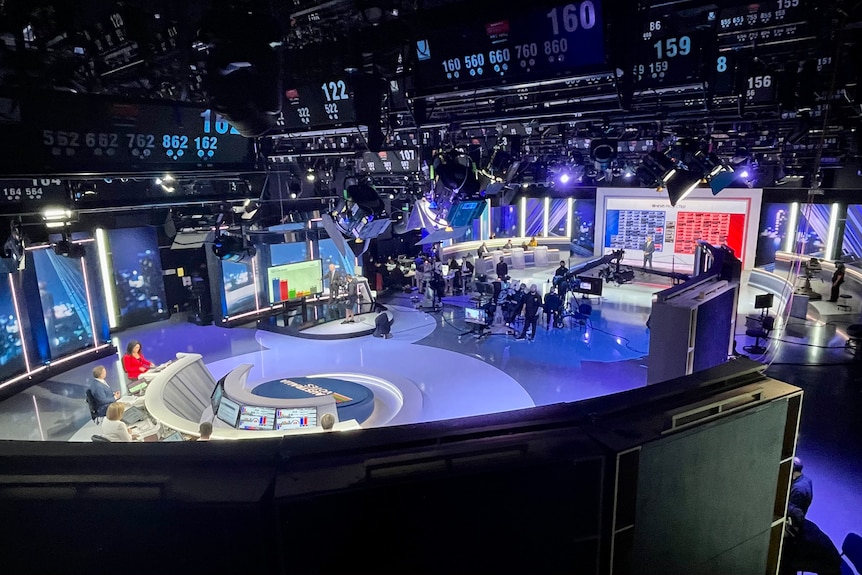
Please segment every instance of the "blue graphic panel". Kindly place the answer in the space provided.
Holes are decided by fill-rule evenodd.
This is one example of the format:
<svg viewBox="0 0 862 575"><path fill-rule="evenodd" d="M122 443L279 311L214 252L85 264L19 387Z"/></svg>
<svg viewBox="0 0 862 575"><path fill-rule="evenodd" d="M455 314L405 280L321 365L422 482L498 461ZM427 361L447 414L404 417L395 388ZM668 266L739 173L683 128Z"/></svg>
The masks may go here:
<svg viewBox="0 0 862 575"><path fill-rule="evenodd" d="M789 203L766 203L763 207L754 266L768 266L775 263L775 257L776 251L784 249L785 241L788 231L788 226L791 207Z"/></svg>
<svg viewBox="0 0 862 575"><path fill-rule="evenodd" d="M83 258L72 258L56 255L52 249L33 250L33 257L42 309L51 357L57 358L88 346L92 344L92 331L83 272Z"/></svg>
<svg viewBox="0 0 862 575"><path fill-rule="evenodd" d="M847 207L847 214L844 232L842 251L842 255L851 256L858 258L862 257L862 205L858 204L852 204Z"/></svg>
<svg viewBox="0 0 862 575"><path fill-rule="evenodd" d="M272 266L305 261L309 259L308 249L306 243L302 242L292 242L294 243L274 244L270 246L270 264Z"/></svg>
<svg viewBox="0 0 862 575"><path fill-rule="evenodd" d="M574 201L572 228L572 244L576 252L582 255L592 255L594 249L595 235L596 200L579 200Z"/></svg>
<svg viewBox="0 0 862 575"><path fill-rule="evenodd" d="M541 199L530 198L526 200L525 221L525 236L541 236L543 231L544 207L544 201Z"/></svg>
<svg viewBox="0 0 862 575"><path fill-rule="evenodd" d="M319 249L323 275L325 283L324 288L328 290L328 267L330 263L334 263L339 271L345 275L355 275L355 258L351 250L347 249L345 255L341 254L336 247L332 239L327 238L319 241Z"/></svg>
<svg viewBox="0 0 862 575"><path fill-rule="evenodd" d="M655 239L656 251L661 252L663 247L662 240L664 233L666 213L660 210L607 210L604 243L604 248L641 250L648 235L652 235Z"/></svg>
<svg viewBox="0 0 862 575"><path fill-rule="evenodd" d="M222 275L224 295L223 311L225 316L230 316L256 310L254 279L251 262L236 262L222 261Z"/></svg>
<svg viewBox="0 0 862 575"><path fill-rule="evenodd" d="M26 368L21 340L20 323L14 308L10 284L7 276L3 275L0 279L0 382L18 373L24 372Z"/></svg>
<svg viewBox="0 0 862 575"><path fill-rule="evenodd" d="M158 249L157 237L155 228L142 227L122 229L108 230L108 236L111 248L114 273L115 291L120 317L120 326L127 327L157 321L168 316L162 269Z"/></svg>
<svg viewBox="0 0 862 575"><path fill-rule="evenodd" d="M830 204L807 204L800 207L796 236L795 253L819 257L823 257L825 248L825 242L828 235L828 230L831 208Z"/></svg>

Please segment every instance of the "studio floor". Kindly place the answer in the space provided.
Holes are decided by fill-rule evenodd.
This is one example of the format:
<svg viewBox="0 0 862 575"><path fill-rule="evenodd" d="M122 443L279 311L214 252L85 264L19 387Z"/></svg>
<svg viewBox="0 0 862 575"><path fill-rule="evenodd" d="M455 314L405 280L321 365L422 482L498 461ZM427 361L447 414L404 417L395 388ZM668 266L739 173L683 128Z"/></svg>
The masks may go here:
<svg viewBox="0 0 862 575"><path fill-rule="evenodd" d="M141 340L145 357L158 363L173 358L176 352L199 353L217 378L239 363L254 363L252 378L270 379L314 371L363 373L412 387L416 392L403 395L403 406L394 406L390 417L374 419L376 425L415 423L567 402L625 391L645 385L649 343L648 319L652 294L670 285L664 278L638 272L635 282L621 286L606 285L601 302L593 301L592 325L546 329L542 321L535 340L517 340L509 335L493 335L476 340L464 318L465 296L445 297L442 311L429 314L415 308L409 294L393 294L380 298L397 312L392 339L365 337L333 341L308 340L241 327L231 329L192 325L179 315L171 320L126 330L115 335L115 344L122 350L130 339ZM813 302L811 320L789 319L772 333L767 354L755 358L769 364L768 375L805 389L798 451L815 486L815 499L808 515L839 545L849 531L862 532L862 490L862 425L862 367L844 347L846 325L860 322L858 305L853 313L840 313L833 303ZM84 396L87 378L94 364L76 368L30 388L0 403L0 440L68 441L90 423ZM751 341L744 334L744 316L753 313L755 291L745 287L741 290L737 341L739 350ZM512 276L546 290L555 266L545 269L512 270ZM99 361L109 369L108 381L119 390L125 385L118 358Z"/></svg>

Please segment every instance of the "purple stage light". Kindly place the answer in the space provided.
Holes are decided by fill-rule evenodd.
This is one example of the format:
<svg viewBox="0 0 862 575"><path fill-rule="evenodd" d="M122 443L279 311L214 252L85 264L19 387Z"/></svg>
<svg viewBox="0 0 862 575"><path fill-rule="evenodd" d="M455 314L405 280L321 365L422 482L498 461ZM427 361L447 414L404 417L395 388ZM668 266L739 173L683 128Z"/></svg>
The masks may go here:
<svg viewBox="0 0 862 575"><path fill-rule="evenodd" d="M564 184L569 182L570 177L568 174L564 173L559 177L559 181Z"/></svg>
<svg viewBox="0 0 862 575"><path fill-rule="evenodd" d="M740 174L740 177L743 178L747 178L749 177L749 173L747 170L743 170Z"/></svg>

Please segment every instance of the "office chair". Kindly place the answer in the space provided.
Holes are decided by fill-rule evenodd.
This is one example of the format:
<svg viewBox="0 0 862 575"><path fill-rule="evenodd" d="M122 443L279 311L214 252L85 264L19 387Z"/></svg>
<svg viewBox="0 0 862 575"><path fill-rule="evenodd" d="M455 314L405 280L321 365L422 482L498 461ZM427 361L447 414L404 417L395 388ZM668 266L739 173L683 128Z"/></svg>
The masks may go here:
<svg viewBox="0 0 862 575"><path fill-rule="evenodd" d="M98 405L90 389L87 389L85 393L85 398L90 412L91 420L98 424L100 423L101 416L99 416L98 411Z"/></svg>
<svg viewBox="0 0 862 575"><path fill-rule="evenodd" d="M862 536L852 532L847 534L842 544L842 557L846 557L854 567L858 573L862 573Z"/></svg>
<svg viewBox="0 0 862 575"><path fill-rule="evenodd" d="M774 324L775 318L771 316L765 316L760 327L751 328L746 330L746 336L755 338L755 344L743 347L743 350L751 354L760 355L764 354L768 350L760 344L760 339L767 339L769 334L774 328Z"/></svg>
<svg viewBox="0 0 862 575"><path fill-rule="evenodd" d="M94 442L111 442L111 440L106 437L103 436L98 434L95 434L91 436L91 441Z"/></svg>

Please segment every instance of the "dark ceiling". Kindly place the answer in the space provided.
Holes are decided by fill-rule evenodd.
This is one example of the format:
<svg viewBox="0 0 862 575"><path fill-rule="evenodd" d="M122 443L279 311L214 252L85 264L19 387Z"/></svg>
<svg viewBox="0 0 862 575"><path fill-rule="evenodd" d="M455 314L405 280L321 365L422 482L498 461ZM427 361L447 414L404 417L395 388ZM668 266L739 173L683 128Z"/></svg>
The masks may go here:
<svg viewBox="0 0 862 575"><path fill-rule="evenodd" d="M620 162L635 162L651 148L669 146L679 138L691 137L710 142L712 149L729 159L752 158L767 172L759 186L783 182L786 176L810 174L818 168L844 168L850 176L829 177L832 185L857 184L861 103L858 87L862 11L858 0L787 0L804 18L796 32L781 42L763 42L757 37L727 49L744 64L748 73L770 74L782 80L768 101L747 102L736 93L719 94L708 80L707 62L700 62L689 80L656 88L638 88L627 73L637 61L642 24L657 14L684 27L708 11L751 4L737 1L605 0L606 66L590 73L527 86L497 86L466 92L434 94L400 101L390 98L381 113L386 145L409 141L435 146L445 143L475 143L490 150L507 128L517 125L523 140L519 153L548 158L588 152L589 140L605 136L620 140ZM501 3L446 0L296 0L280 2L137 0L111 3L98 0L52 1L0 0L0 85L206 103L208 99L200 50L195 48L201 23L207 17L239 9L269 16L281 27L284 81L288 85L347 70L397 81L407 96L413 96L411 45L428 29L440 29L458 20L481 19L486 12L501 13ZM323 144L322 138L292 134L275 142L272 153L316 152ZM348 146L363 139L351 137Z"/></svg>

